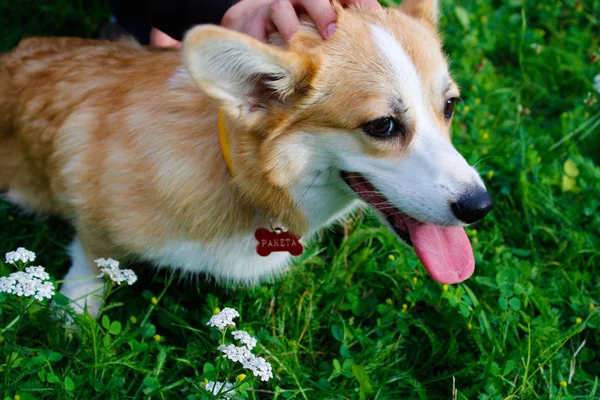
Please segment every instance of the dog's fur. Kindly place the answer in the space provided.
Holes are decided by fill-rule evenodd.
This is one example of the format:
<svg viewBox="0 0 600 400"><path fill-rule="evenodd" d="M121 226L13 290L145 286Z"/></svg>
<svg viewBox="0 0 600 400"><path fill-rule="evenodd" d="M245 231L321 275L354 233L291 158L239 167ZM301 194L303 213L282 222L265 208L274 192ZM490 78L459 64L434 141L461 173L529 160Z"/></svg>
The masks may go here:
<svg viewBox="0 0 600 400"><path fill-rule="evenodd" d="M449 142L449 123L442 115L444 100L459 93L451 80L436 29L438 9L436 0L405 0L399 10L370 11L338 8L338 29L331 39L324 41L312 26L306 23L287 45L267 45L242 34L212 26L197 27L187 34L182 51L156 50L125 42L114 43L68 38L27 39L11 52L0 56L0 188L9 200L32 211L57 215L72 222L78 234L71 248L74 264L67 278L97 274L93 260L102 256L123 260L138 259L195 272L202 271L230 281L253 282L282 270L291 257L279 252L263 258L255 253L254 231L275 219L304 239L348 213L361 202L340 177L340 170L360 172L407 214L426 222L459 226L447 204L469 185L483 186L479 177ZM369 137L358 128L368 121L392 114L402 120L407 135L398 140L384 141ZM236 176L232 177L222 157L217 130L217 109L225 111ZM80 298L100 285L68 282L62 292L72 298Z"/></svg>

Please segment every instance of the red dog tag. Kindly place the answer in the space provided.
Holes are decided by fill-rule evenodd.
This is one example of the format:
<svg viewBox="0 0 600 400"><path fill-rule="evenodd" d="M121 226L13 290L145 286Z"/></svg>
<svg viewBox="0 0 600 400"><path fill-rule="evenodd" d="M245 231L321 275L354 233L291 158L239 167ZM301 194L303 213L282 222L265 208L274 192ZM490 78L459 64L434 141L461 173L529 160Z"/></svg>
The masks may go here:
<svg viewBox="0 0 600 400"><path fill-rule="evenodd" d="M255 251L261 256L265 257L269 255L273 252L287 252L294 256L299 256L303 251L303 247L299 240L301 238L290 232L282 230L281 228L274 228L273 231L264 228L260 228L255 231L255 238L259 241Z"/></svg>

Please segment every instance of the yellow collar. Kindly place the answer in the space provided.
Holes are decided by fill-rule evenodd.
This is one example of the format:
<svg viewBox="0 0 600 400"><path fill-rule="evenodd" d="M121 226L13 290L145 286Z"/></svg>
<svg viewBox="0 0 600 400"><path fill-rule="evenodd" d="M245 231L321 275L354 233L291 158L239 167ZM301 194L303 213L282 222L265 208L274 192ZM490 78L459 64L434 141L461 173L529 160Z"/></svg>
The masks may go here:
<svg viewBox="0 0 600 400"><path fill-rule="evenodd" d="M222 152L224 160L232 176L235 176L235 172L233 166L231 152L231 147L227 131L225 116L225 113L220 108L218 115L218 127L219 139Z"/></svg>

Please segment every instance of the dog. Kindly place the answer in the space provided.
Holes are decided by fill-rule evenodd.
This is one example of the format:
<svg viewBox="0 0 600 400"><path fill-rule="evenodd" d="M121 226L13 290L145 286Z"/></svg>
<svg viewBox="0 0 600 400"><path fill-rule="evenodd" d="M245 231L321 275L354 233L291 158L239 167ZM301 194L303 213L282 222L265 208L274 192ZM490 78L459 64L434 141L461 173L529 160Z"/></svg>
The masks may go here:
<svg viewBox="0 0 600 400"><path fill-rule="evenodd" d="M474 271L474 256L463 227L483 218L492 208L492 200L477 172L451 145L449 130L459 89L451 78L438 34L438 2L434 0L404 0L398 9L370 10L335 7L338 17L336 34L324 41L314 26L306 22L287 44L275 37L269 45L243 34L215 26L195 26L185 36L182 51L153 49L126 42L113 43L71 38L36 38L23 40L13 51L0 55L0 187L9 201L36 213L54 214L73 223L77 235L70 247L72 266L65 279L99 274L93 260L105 256L123 261L140 260L193 273L204 272L226 282L254 283L281 272L294 259L288 251L257 251L257 230L286 235L287 241L264 241L261 246L285 247L292 241L308 242L316 233L361 207L369 204L383 223L413 248L432 278L442 283L456 283L468 278ZM103 286L98 280L65 282L60 291L93 314L98 311L100 301L88 295Z"/></svg>

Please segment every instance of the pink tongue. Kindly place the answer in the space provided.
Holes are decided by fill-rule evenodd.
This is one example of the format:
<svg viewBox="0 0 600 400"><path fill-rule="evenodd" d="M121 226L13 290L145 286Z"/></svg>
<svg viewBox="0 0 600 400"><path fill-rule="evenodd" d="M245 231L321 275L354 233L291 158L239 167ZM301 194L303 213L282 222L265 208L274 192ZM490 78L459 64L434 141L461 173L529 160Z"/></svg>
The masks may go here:
<svg viewBox="0 0 600 400"><path fill-rule="evenodd" d="M460 227L445 227L418 222L413 220L407 223L412 243L419 258L433 279L443 284L452 284L461 282L467 279L473 274L475 265L472 247L464 229Z"/></svg>

